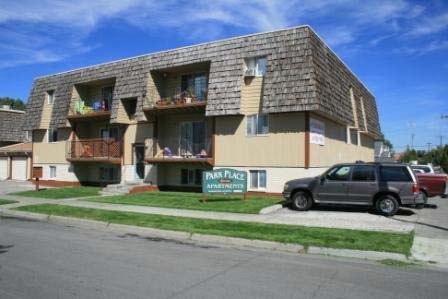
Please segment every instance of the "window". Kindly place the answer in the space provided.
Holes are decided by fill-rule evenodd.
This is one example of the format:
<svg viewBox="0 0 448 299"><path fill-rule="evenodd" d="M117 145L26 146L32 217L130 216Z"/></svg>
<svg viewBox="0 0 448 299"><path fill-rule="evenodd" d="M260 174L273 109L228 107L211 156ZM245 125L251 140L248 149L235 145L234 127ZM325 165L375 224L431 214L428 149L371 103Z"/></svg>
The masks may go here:
<svg viewBox="0 0 448 299"><path fill-rule="evenodd" d="M50 178L56 178L56 166L49 166L50 174Z"/></svg>
<svg viewBox="0 0 448 299"><path fill-rule="evenodd" d="M109 86L107 87L103 87L102 90L102 99L104 102L104 110L108 111L112 108L111 107L113 96L113 86Z"/></svg>
<svg viewBox="0 0 448 299"><path fill-rule="evenodd" d="M265 189L266 187L266 171L264 170L250 170L250 188L253 189Z"/></svg>
<svg viewBox="0 0 448 299"><path fill-rule="evenodd" d="M48 129L47 133L48 135L48 140L49 144L51 142L57 142L58 140L58 138L57 129Z"/></svg>
<svg viewBox="0 0 448 299"><path fill-rule="evenodd" d="M202 185L202 169L181 169L181 184L184 185Z"/></svg>
<svg viewBox="0 0 448 299"><path fill-rule="evenodd" d="M336 181L344 181L348 180L349 175L351 168L350 166L338 166L340 167L335 167L331 169L326 173L325 178L329 180Z"/></svg>
<svg viewBox="0 0 448 299"><path fill-rule="evenodd" d="M181 80L181 92L186 94L188 96L194 96L197 100L202 101L206 100L207 92L207 78L206 73L198 73L194 74L190 74L182 75Z"/></svg>
<svg viewBox="0 0 448 299"><path fill-rule="evenodd" d="M118 168L112 167L100 167L99 172L99 177L100 181L114 181L118 179Z"/></svg>
<svg viewBox="0 0 448 299"><path fill-rule="evenodd" d="M266 57L251 57L253 58L248 58L245 60L246 68L246 75L249 76L256 76L261 77L265 75L266 71L267 60Z"/></svg>
<svg viewBox="0 0 448 299"><path fill-rule="evenodd" d="M137 99L133 98L134 99L127 99L123 101L123 105L127 115L129 119L134 119L136 111L137 103Z"/></svg>
<svg viewBox="0 0 448 299"><path fill-rule="evenodd" d="M47 102L50 106L51 105L54 103L54 90L50 90L48 91L47 92Z"/></svg>
<svg viewBox="0 0 448 299"><path fill-rule="evenodd" d="M383 181L403 181L408 182L413 180L406 167L396 166L382 166L380 169L380 174Z"/></svg>
<svg viewBox="0 0 448 299"><path fill-rule="evenodd" d="M247 116L247 136L265 135L269 133L268 124L268 115L266 114L256 114L258 115L253 115Z"/></svg>
<svg viewBox="0 0 448 299"><path fill-rule="evenodd" d="M359 165L354 167L352 175L352 181L375 181L375 167L372 165Z"/></svg>

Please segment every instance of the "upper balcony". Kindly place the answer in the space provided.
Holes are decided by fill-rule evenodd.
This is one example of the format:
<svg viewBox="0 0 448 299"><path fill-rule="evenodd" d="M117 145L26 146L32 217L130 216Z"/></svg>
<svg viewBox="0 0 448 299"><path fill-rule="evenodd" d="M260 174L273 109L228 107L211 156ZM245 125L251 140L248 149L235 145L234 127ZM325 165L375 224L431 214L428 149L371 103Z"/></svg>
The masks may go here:
<svg viewBox="0 0 448 299"><path fill-rule="evenodd" d="M166 69L151 71L151 75L148 84L148 107L144 109L145 113L149 115L154 115L172 113L200 111L205 111L207 101L208 91L209 63L199 63Z"/></svg>
<svg viewBox="0 0 448 299"><path fill-rule="evenodd" d="M107 79L88 82L74 85L71 99L69 115L66 117L70 121L85 121L102 119L106 119L110 118L114 88L115 84L115 78Z"/></svg>

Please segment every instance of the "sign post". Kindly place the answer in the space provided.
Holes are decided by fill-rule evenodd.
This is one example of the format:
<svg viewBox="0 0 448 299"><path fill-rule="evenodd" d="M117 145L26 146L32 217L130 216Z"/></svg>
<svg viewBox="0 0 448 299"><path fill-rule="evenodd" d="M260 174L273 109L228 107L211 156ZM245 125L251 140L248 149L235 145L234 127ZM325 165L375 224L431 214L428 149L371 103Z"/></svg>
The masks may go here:
<svg viewBox="0 0 448 299"><path fill-rule="evenodd" d="M206 194L234 194L238 193L243 195L243 199L246 200L247 184L247 171L241 171L229 168L221 168L210 171L204 171L202 178L202 184L203 202L207 201L206 200Z"/></svg>

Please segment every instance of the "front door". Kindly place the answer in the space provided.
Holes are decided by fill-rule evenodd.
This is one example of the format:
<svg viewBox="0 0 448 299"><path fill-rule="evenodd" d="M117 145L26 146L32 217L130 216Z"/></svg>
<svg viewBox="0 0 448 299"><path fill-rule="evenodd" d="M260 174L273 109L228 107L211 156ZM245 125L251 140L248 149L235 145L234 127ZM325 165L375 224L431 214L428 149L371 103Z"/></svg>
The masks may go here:
<svg viewBox="0 0 448 299"><path fill-rule="evenodd" d="M134 160L135 174L135 178L138 179L144 179L145 172L144 155L144 150L145 148L143 144L135 144L134 149Z"/></svg>
<svg viewBox="0 0 448 299"><path fill-rule="evenodd" d="M337 166L333 168L326 172L318 183L316 190L317 200L320 202L336 203L343 202L347 201L348 191L348 181L351 170L351 166L343 165L341 166Z"/></svg>

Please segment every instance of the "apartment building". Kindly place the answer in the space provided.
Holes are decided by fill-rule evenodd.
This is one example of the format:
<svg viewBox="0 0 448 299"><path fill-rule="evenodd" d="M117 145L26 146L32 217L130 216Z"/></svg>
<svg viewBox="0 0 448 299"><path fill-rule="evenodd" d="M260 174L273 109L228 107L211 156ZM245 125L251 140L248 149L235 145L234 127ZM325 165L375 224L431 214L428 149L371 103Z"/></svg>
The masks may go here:
<svg viewBox="0 0 448 299"><path fill-rule="evenodd" d="M238 37L140 56L42 77L35 79L30 95L24 130L33 131L33 169L43 175L42 180L68 184L88 183L104 185L114 183L144 184L163 189L197 189L201 186L202 171L216 168L229 167L247 171L249 175L248 190L263 192L281 192L284 182L290 179L320 174L334 163L359 160L374 161L374 141L380 137L380 128L375 98L364 85L308 25L293 28Z"/></svg>

